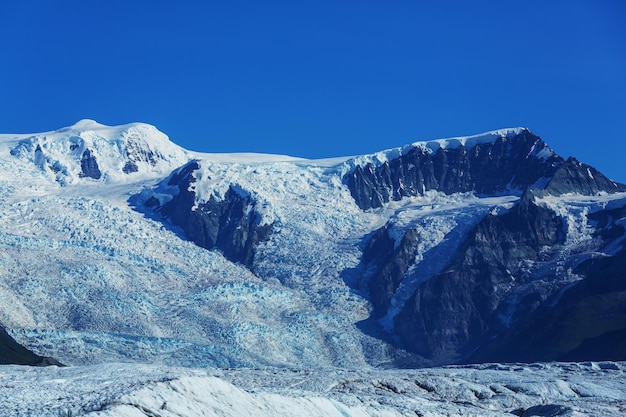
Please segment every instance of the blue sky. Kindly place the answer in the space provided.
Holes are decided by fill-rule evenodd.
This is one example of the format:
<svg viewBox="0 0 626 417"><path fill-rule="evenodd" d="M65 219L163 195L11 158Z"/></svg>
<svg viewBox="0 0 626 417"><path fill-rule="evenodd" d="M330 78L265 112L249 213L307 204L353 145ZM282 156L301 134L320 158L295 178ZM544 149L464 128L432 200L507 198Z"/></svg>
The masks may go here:
<svg viewBox="0 0 626 417"><path fill-rule="evenodd" d="M175 142L189 149L210 152L268 152L315 158L369 153L419 140L479 133L509 126L526 126L546 140L558 153L590 163L615 180L626 182L626 4L623 0L517 1L241 1L21 0L0 0L0 133L19 133L52 130L88 117L109 125L140 121L154 124Z"/></svg>

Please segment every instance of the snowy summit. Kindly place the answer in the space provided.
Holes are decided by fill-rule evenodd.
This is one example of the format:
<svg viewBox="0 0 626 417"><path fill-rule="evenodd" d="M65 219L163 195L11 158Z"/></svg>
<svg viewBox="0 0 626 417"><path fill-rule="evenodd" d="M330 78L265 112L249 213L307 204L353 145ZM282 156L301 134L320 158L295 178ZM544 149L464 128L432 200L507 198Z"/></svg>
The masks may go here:
<svg viewBox="0 0 626 417"><path fill-rule="evenodd" d="M107 182L127 182L130 175L135 181L138 177L153 177L165 174L189 160L189 153L171 142L168 137L153 126L141 123L135 123L113 127L100 124L93 120L85 119L72 126L54 131L30 135L4 135L5 141L12 139L18 141L10 151L13 156L35 163L50 177L55 179L62 185L79 183L83 181L96 180Z"/></svg>

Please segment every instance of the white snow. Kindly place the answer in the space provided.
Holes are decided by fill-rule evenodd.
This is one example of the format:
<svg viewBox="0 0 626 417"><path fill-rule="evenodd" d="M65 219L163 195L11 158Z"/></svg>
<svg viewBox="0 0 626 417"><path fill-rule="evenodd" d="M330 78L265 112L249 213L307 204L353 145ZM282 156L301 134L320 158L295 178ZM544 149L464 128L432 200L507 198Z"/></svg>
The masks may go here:
<svg viewBox="0 0 626 417"><path fill-rule="evenodd" d="M207 175L197 183L200 198L223 191L232 184L255 195L267 221L275 222L275 234L260 250L256 276L246 269L227 261L218 252L206 251L177 236L178 232L129 208L128 198L160 178L143 176L134 181L132 175L117 182L82 179L62 185L30 159L9 153L24 136L0 143L0 190L4 196L0 203L0 300L0 320L16 338L41 353L56 357L68 364L98 363L106 360L163 361L168 363L231 366L253 365L259 362L274 364L365 364L364 353L360 351L362 335L353 324L368 316L368 303L350 291L339 274L358 263L360 253L355 244L380 221L376 215L361 216L348 191L327 161L309 163L288 157L259 155L204 155L197 175ZM115 128L80 122L101 139L118 140L114 132L124 135L132 125ZM86 136L72 127L47 134L51 148L73 136ZM163 186L156 190L162 200L177 190ZM283 260L294 258L288 265Z"/></svg>
<svg viewBox="0 0 626 417"><path fill-rule="evenodd" d="M101 181L106 183L133 182L148 178L162 177L189 160L190 153L171 142L168 137L153 126L141 123L134 123L118 126L106 126L91 120L82 120L72 126L54 131L30 135L0 135L0 143L9 145L11 154L19 158L37 165L46 176L57 181L62 185L89 183L95 181L91 178L82 178L81 173L81 159L86 149L94 156L102 174ZM134 162L137 171L129 174L122 172L129 159Z"/></svg>
<svg viewBox="0 0 626 417"><path fill-rule="evenodd" d="M587 168L587 172L589 177L592 179L594 179L594 178L589 168Z"/></svg>
<svg viewBox="0 0 626 417"><path fill-rule="evenodd" d="M580 246L586 241L590 241L593 237L594 227L588 220L587 215L596 211L624 206L626 203L626 193L617 193L611 194L604 193L594 196L587 196L575 194L569 194L558 196L544 196L536 200L538 204L548 207L565 220L567 226L566 233L566 247L572 248Z"/></svg>

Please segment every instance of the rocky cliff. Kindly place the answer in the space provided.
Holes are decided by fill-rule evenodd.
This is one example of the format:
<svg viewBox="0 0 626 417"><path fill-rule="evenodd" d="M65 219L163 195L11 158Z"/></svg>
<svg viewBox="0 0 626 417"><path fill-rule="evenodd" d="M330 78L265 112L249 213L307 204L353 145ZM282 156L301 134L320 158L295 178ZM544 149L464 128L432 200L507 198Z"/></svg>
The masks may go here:
<svg viewBox="0 0 626 417"><path fill-rule="evenodd" d="M528 362L551 361L623 360L626 349L626 252L622 251L614 256L600 257L587 260L577 267L576 272L584 278L560 292L553 294L535 310L529 310L526 316L515 326L509 327L485 342L469 355L466 362L502 362L521 361Z"/></svg>
<svg viewBox="0 0 626 417"><path fill-rule="evenodd" d="M343 178L360 208L368 210L405 197L425 195L431 189L448 195L460 192L484 195L517 194L521 196L511 209L489 211L466 233L449 233L446 263L435 269L423 266L442 253L423 254L423 235L410 224L400 232L389 223L366 238L361 266L363 277L359 285L374 305L371 320L385 328L388 337L394 344L439 363L499 360L550 360L579 357L616 358L616 354L583 355L593 350L580 345L584 342L598 347L601 340L611 340L626 331L620 311L614 311L618 324L594 328L596 332L579 332L577 341L550 353L538 345L540 336L551 333L548 323L555 325L565 320L566 312L588 302L581 289L595 286L605 263L611 266L609 275L604 277L615 284L606 296L606 304L614 310L625 278L623 271L618 273L621 257L603 248L610 243L614 249L623 246L625 207L608 210L582 210L576 219L561 206L554 206L552 198L563 195L593 196L626 190L624 185L611 181L595 169L572 158L566 160L553 153L541 139L524 129L514 134L509 132L492 141L448 147L419 144L379 164L371 162L358 166ZM533 335L532 342L520 342L527 335ZM584 261L591 256L604 256L599 260ZM587 228L594 231L590 236L574 237L585 234Z"/></svg>
<svg viewBox="0 0 626 417"><path fill-rule="evenodd" d="M448 194L463 192L471 192L483 195L510 193L522 194L526 188L543 189L555 195L571 192L592 194L603 190L613 192L626 190L625 186L611 181L592 167L581 163L572 158L565 160L553 152L543 140L526 129L504 131L493 140L476 140L463 143L437 142L418 143L404 150L396 157L379 163L371 162L357 166L343 178L357 203L362 210L379 207L392 200L398 201L404 197L422 195L427 191L434 190Z"/></svg>
<svg viewBox="0 0 626 417"><path fill-rule="evenodd" d="M174 190L166 202L162 203L157 199L153 197L146 202L147 206L153 209L183 230L187 238L203 248L220 250L228 260L251 266L253 261L255 245L259 242L267 239L272 234L272 224L267 224L262 221L262 216L257 209L257 203L253 195L236 184L231 184L223 196L219 197L212 193L206 201L199 202L193 184L197 181L193 173L201 167L197 161L193 161L175 172L166 182L168 187Z"/></svg>
<svg viewBox="0 0 626 417"><path fill-rule="evenodd" d="M489 214L474 228L448 267L421 285L395 319L395 332L402 344L429 358L449 360L457 358L483 341L484 337L492 332L497 332L502 326L498 312L506 299L514 293L516 288L532 280L532 272L527 266L551 255L541 251L547 247L558 253L557 246L565 241L564 220L548 209L536 205L527 193L523 199L509 212L500 216ZM529 312L535 307L532 303L520 300L526 304L522 311Z"/></svg>

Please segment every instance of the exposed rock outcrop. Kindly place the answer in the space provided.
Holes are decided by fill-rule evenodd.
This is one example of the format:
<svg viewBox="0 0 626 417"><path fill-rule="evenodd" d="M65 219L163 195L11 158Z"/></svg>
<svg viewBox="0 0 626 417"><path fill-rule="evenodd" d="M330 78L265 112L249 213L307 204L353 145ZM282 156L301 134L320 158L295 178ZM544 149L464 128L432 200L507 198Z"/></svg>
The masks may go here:
<svg viewBox="0 0 626 417"><path fill-rule="evenodd" d="M623 360L626 356L626 254L625 250L615 255L590 259L579 266L575 271L585 278L568 288L562 293L555 294L517 325L488 340L467 358L467 362L546 361Z"/></svg>
<svg viewBox="0 0 626 417"><path fill-rule="evenodd" d="M253 262L255 245L259 242L268 239L272 232L273 225L264 223L262 216L257 209L257 202L251 193L234 184L230 185L223 198L219 198L212 194L206 202L198 202L192 185L196 180L192 173L200 167L198 162L193 161L175 172L167 182L168 187L175 187L178 191L170 200L161 205L159 201L153 198L147 202L169 219L173 224L182 228L187 238L203 248L220 250L228 260L250 266Z"/></svg>
<svg viewBox="0 0 626 417"><path fill-rule="evenodd" d="M578 161L574 158L570 157L560 165L544 188L545 193L553 195L558 195L570 193L575 193L587 195L593 195L602 192L607 192L611 193L621 191L626 191L624 185L610 180L594 168Z"/></svg>
<svg viewBox="0 0 626 417"><path fill-rule="evenodd" d="M493 140L445 147L437 142L416 144L396 157L379 164L370 162L363 165L357 164L344 178L358 206L364 210L380 207L387 202L409 196L421 195L430 190L434 190L449 194L460 192L472 192L483 195L510 193L522 194L527 188L544 189L546 193L557 195L570 192L576 192L590 195L602 191L626 191L626 186L613 182L594 169L571 158L566 161L551 150L545 142L525 128L519 131L507 131Z"/></svg>
<svg viewBox="0 0 626 417"><path fill-rule="evenodd" d="M569 222L544 204L538 204L532 191L527 191L513 208L503 214L489 213L466 236L448 265L440 272L431 277L424 277L413 293L393 317L392 327L387 329L389 338L397 345L439 363L503 361L600 360L623 360L626 356L626 345L622 342L626 331L626 274L626 253L623 249L613 256L599 254L581 263L581 257L565 247ZM365 290L373 305L372 320L386 317L392 299L413 266L418 242L413 229L408 228L401 239L392 238L386 225L370 236L361 262L366 275ZM626 217L626 205L593 212L586 215L595 229L587 243L597 250L618 250L626 245L626 231L623 224Z"/></svg>
<svg viewBox="0 0 626 417"><path fill-rule="evenodd" d="M91 151L87 148L83 153L81 159L81 168L80 177L87 177L95 179L100 179L102 175L96 157L92 155Z"/></svg>
<svg viewBox="0 0 626 417"><path fill-rule="evenodd" d="M374 317L385 315L394 294L405 277L407 270L413 265L417 249L417 233L412 228L406 231L399 244L389 235L387 225L377 231L371 239L363 254L362 261L369 269L374 271L367 281L367 292L374 307Z"/></svg>
<svg viewBox="0 0 626 417"><path fill-rule="evenodd" d="M163 158L159 153L145 146L141 141L134 137L128 137L126 144L126 154L127 160L122 170L124 173L129 174L139 171L139 165L142 164L153 167L157 165L158 161Z"/></svg>
<svg viewBox="0 0 626 417"><path fill-rule="evenodd" d="M552 247L563 242L565 238L563 220L550 210L534 204L531 195L527 194L511 211L500 216L489 214L474 228L449 266L443 271L420 285L394 321L394 333L404 346L428 358L445 361L458 359L466 351L478 343L486 335L500 325L497 310L512 288L530 279L528 272L524 267L526 262L540 260L543 247Z"/></svg>
<svg viewBox="0 0 626 417"><path fill-rule="evenodd" d="M520 195L519 201L509 211L488 213L467 235L457 234L458 243L450 246L450 262L444 267L423 277L416 261L420 237L409 225L400 236L387 225L367 238L362 259L363 279L359 285L373 304L372 319L379 320L396 345L438 362L466 361L470 357L480 361L491 360L486 352L502 354L507 349L512 352L522 335L499 337L524 326L528 319L543 314L532 325L546 321L559 310L548 306L549 302L560 303L559 295L569 283L595 272L577 267L580 260L564 248L568 227L577 227L546 205L537 203L534 197L557 196L568 194L594 195L626 191L626 185L613 182L595 169L572 158L566 160L557 155L539 138L526 129L493 132L479 137L419 143L375 157L363 158L343 177L357 205L365 211L405 197L422 195L432 190L449 195L464 192L485 196ZM624 235L624 225L614 220L626 217L623 207L589 214L588 221L596 230L590 244L599 249L601 239L618 248L615 241ZM528 355L529 360L558 360L557 355L543 357ZM615 337L625 329L618 327L603 337ZM504 356L500 360L519 360L520 355ZM397 297L401 291L413 295ZM589 340L595 347L600 342Z"/></svg>
<svg viewBox="0 0 626 417"><path fill-rule="evenodd" d="M376 208L392 200L398 200L407 196L416 196L430 190L436 190L448 194L471 191L482 194L491 194L507 191L513 188L522 190L535 183L541 178L552 176L557 166L562 160L538 137L526 129L517 134L501 136L491 142L475 144L471 149L463 145L449 148L439 147L435 150L425 144L418 144L396 158L387 161L377 166L370 162L364 166L359 165L343 179L348 185L357 204L363 209ZM512 159L518 163L511 163Z"/></svg>

